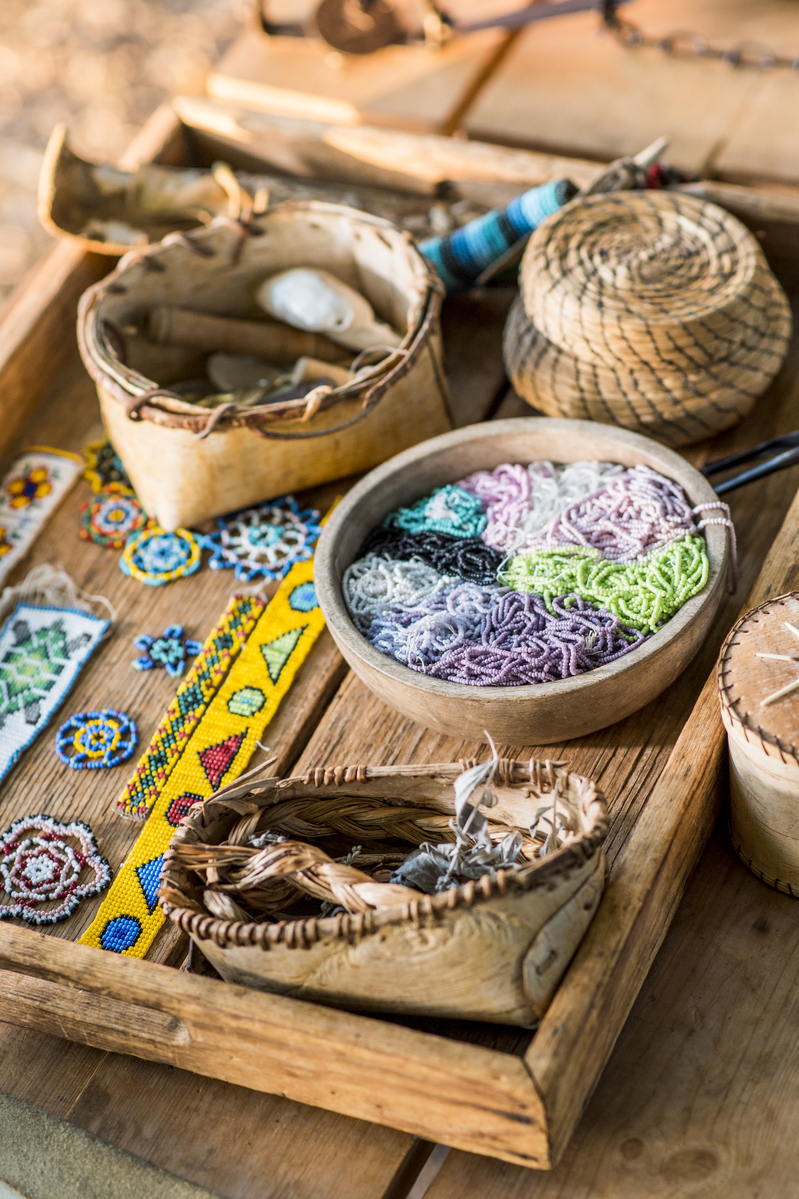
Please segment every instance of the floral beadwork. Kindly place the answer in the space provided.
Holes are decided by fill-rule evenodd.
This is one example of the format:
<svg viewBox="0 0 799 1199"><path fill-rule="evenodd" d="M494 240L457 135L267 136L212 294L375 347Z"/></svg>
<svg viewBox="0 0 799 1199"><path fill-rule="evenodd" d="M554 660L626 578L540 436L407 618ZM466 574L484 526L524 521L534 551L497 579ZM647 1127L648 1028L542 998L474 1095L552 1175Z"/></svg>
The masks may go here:
<svg viewBox="0 0 799 1199"><path fill-rule="evenodd" d="M52 482L49 470L44 466L37 466L11 479L6 485L6 491L11 509L17 509L26 508L35 500L43 499L52 492Z"/></svg>
<svg viewBox="0 0 799 1199"><path fill-rule="evenodd" d="M260 577L270 580L282 579L294 563L309 559L321 530L318 511L311 509L302 510L292 495L282 499L237 512L217 520L218 530L204 538L204 545L213 552L209 564L212 569L234 569L236 579L247 581Z"/></svg>
<svg viewBox="0 0 799 1199"><path fill-rule="evenodd" d="M131 482L119 457L111 444L106 438L89 444L84 450L85 467L81 475L90 485L94 492L99 492L110 484L117 484L131 490Z"/></svg>
<svg viewBox="0 0 799 1199"><path fill-rule="evenodd" d="M112 708L76 714L61 726L56 737L56 751L60 760L73 769L96 769L116 766L131 756L137 744L137 731L135 723L123 713Z"/></svg>
<svg viewBox="0 0 799 1199"><path fill-rule="evenodd" d="M202 554L200 543L189 530L179 529L173 533L167 532L158 525L154 525L129 539L120 559L120 567L124 573L147 585L159 586L194 573L200 567Z"/></svg>
<svg viewBox="0 0 799 1199"><path fill-rule="evenodd" d="M0 583L6 578L20 560L27 554L46 523L75 482L80 472L81 462L77 456L57 450L42 447L25 450L14 462L0 484L0 527L2 531L0 545Z"/></svg>
<svg viewBox="0 0 799 1199"><path fill-rule="evenodd" d="M155 638L146 634L135 639L134 645L143 654L131 663L135 670L145 671L161 667L172 677L178 677L183 674L188 658L196 657L202 649L202 642L183 637L183 627L179 625L169 625L160 638Z"/></svg>
<svg viewBox="0 0 799 1199"><path fill-rule="evenodd" d="M111 483L97 493L96 499L81 506L80 536L86 540L90 540L104 547L123 548L130 536L144 529L148 519L133 491L118 483Z"/></svg>
<svg viewBox="0 0 799 1199"><path fill-rule="evenodd" d="M79 821L61 825L45 814L18 819L0 836L0 919L15 916L39 925L56 923L68 917L83 898L96 894L108 885L111 875L109 863L99 854L93 833L87 825Z"/></svg>

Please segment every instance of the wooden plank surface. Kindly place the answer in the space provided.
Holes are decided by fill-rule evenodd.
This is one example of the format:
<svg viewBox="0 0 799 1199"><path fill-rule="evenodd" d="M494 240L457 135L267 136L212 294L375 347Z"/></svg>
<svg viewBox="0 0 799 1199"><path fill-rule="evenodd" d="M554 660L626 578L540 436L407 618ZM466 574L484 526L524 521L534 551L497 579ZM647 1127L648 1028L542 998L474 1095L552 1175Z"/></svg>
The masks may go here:
<svg viewBox="0 0 799 1199"><path fill-rule="evenodd" d="M425 46L388 46L363 56L343 55L317 39L265 35L257 30L249 30L231 46L207 79L208 94L216 99L289 116L351 124L363 121L400 128L448 134L453 131L478 89L495 69L510 39L506 31L494 29L456 39L439 51L433 52Z"/></svg>
<svg viewBox="0 0 799 1199"><path fill-rule="evenodd" d="M521 34L465 115L463 126L471 137L605 159L635 153L661 134L671 138L668 159L684 169L734 179L753 176L799 181L796 125L790 118L799 97L799 78L791 71L734 70L724 62L666 56L658 48L626 49L608 34L598 32L599 20L595 13L583 13L536 24ZM639 0L623 7L619 15L655 37L686 30L704 35L711 44L725 48L743 41L764 43L789 56L799 51L799 15L791 0L761 0L756 6L745 0Z"/></svg>

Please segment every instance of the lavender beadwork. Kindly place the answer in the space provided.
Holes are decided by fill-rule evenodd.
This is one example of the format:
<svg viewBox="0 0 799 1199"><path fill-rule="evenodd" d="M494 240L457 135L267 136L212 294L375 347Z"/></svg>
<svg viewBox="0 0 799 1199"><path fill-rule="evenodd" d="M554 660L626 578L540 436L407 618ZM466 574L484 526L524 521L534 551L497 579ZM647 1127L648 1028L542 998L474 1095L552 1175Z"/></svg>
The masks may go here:
<svg viewBox="0 0 799 1199"><path fill-rule="evenodd" d="M134 642L135 648L141 651L143 655L132 662L133 668L139 671L146 671L155 668L162 668L172 677L178 677L183 674L188 659L196 656L202 648L202 643L196 640L184 638L182 625L169 625L160 638L154 638L147 634L139 636Z"/></svg>

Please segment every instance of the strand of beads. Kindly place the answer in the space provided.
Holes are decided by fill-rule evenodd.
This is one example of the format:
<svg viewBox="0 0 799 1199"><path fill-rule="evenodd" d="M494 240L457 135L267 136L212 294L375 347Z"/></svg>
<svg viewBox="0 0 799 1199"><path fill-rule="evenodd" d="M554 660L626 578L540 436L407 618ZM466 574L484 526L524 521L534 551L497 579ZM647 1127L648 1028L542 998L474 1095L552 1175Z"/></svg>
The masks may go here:
<svg viewBox="0 0 799 1199"><path fill-rule="evenodd" d="M447 591L439 591L424 598L418 606L410 610L393 607L377 613L365 635L372 644L383 653L421 669L438 660L446 651L477 637L485 614L491 611L497 600L504 592L496 587L481 587L467 582Z"/></svg>
<svg viewBox="0 0 799 1199"><path fill-rule="evenodd" d="M450 576L444 576L420 561L394 561L371 554L351 564L342 578L343 596L351 617L361 632L366 632L379 610L396 606L411 609L428 596L458 584L460 580Z"/></svg>
<svg viewBox="0 0 799 1199"><path fill-rule="evenodd" d="M548 608L540 596L509 593L500 598L492 611L483 618L479 643L457 645L445 652L426 672L432 676L464 684L483 686L516 686L558 681L596 669L628 653L644 640L642 633L621 624L617 617L590 604L577 596L555 598Z"/></svg>
<svg viewBox="0 0 799 1199"><path fill-rule="evenodd" d="M491 471L479 471L460 481L458 487L470 492L484 504L487 516L487 523L481 538L489 545L508 555L532 544L563 509L601 488L608 480L621 474L625 468L616 464L588 461L556 466L547 461L538 461L527 467L515 464L503 464Z"/></svg>
<svg viewBox="0 0 799 1199"><path fill-rule="evenodd" d="M384 527L402 529L410 533L432 531L468 538L478 537L483 531L487 522L480 499L461 487L453 485L447 485L438 489L409 507L398 509L387 516Z"/></svg>
<svg viewBox="0 0 799 1199"><path fill-rule="evenodd" d="M676 612L692 596L700 592L708 580L709 564L704 539L695 533L672 543L638 562L624 564L611 562L602 558L597 550L581 547L540 548L517 556L500 573L500 582L514 590L542 595L551 611L553 598L573 593L613 613L625 624L646 633L653 632Z"/></svg>
<svg viewBox="0 0 799 1199"><path fill-rule="evenodd" d="M495 583L498 570L502 561L502 554L487 545L479 538L461 538L430 529L414 534L395 528L378 528L369 535L361 550L363 556L373 553L385 558L407 561L416 557L442 574L455 576L466 581L486 586Z"/></svg>
<svg viewBox="0 0 799 1199"><path fill-rule="evenodd" d="M696 530L694 511L687 502L681 487L644 465L638 465L611 481L602 489L567 507L551 523L542 538L542 543L559 545L576 544L596 549L608 560L618 562L632 562Z"/></svg>

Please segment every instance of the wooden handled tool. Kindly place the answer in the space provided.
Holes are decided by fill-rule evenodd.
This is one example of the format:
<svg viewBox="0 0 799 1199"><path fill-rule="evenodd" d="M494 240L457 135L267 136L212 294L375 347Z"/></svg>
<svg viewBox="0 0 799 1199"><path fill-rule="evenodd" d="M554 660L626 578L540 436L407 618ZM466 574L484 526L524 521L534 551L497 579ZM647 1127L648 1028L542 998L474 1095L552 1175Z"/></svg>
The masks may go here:
<svg viewBox="0 0 799 1199"><path fill-rule="evenodd" d="M203 351L252 355L276 363L293 363L303 355L329 362L340 361L345 351L322 335L296 329L282 322L274 320L265 321L247 320L217 316L176 307L159 306L152 309L149 315L148 333L151 340L161 344L168 343L190 347Z"/></svg>

